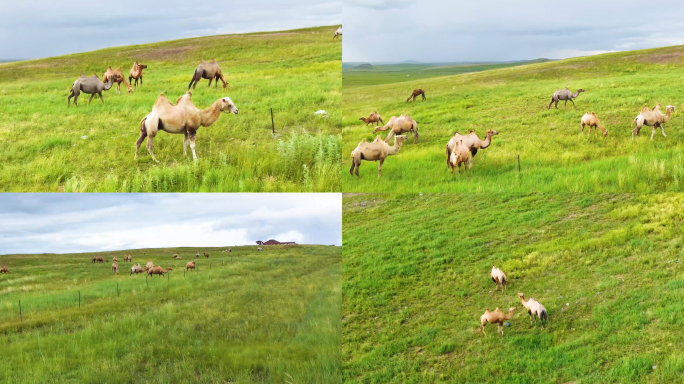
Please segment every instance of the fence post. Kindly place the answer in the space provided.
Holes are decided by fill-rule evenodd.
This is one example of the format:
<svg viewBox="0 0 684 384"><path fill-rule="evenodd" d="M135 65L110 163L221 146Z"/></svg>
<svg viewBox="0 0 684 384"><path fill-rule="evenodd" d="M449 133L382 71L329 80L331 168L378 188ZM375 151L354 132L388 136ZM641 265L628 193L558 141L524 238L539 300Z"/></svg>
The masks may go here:
<svg viewBox="0 0 684 384"><path fill-rule="evenodd" d="M120 297L119 290L119 285L117 281L117 297Z"/></svg>
<svg viewBox="0 0 684 384"><path fill-rule="evenodd" d="M518 155L518 165L519 173L521 172L520 159L520 155Z"/></svg>
<svg viewBox="0 0 684 384"><path fill-rule="evenodd" d="M23 317L21 307L21 302L19 299L19 307L20 315L20 319L23 323Z"/></svg>
<svg viewBox="0 0 684 384"><path fill-rule="evenodd" d="M274 121L273 114L273 110L274 109L270 108L271 117L272 121L272 133L274 138L275 138Z"/></svg>
<svg viewBox="0 0 684 384"><path fill-rule="evenodd" d="M79 308L81 308L81 294L79 289L78 293L79 301Z"/></svg>

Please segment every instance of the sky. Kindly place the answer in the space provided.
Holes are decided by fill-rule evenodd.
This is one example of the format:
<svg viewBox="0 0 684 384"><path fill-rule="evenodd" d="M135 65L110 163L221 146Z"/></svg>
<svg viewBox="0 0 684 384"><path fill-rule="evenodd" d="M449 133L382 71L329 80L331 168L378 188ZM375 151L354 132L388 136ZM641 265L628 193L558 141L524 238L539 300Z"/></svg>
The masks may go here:
<svg viewBox="0 0 684 384"><path fill-rule="evenodd" d="M684 44L684 2L676 1L611 0L531 1L490 0L486 1L442 0L344 0L343 11L344 25L343 62L398 62L408 60L423 62L511 61L542 58L559 59L610 52Z"/></svg>
<svg viewBox="0 0 684 384"><path fill-rule="evenodd" d="M43 58L65 54L89 51L102 48L220 34L272 31L342 24L342 0L259 0L237 1L125 0L102 3L90 0L22 0L18 1L0 1L0 60Z"/></svg>
<svg viewBox="0 0 684 384"><path fill-rule="evenodd" d="M342 245L342 231L341 194L327 193L273 193L189 194L96 194L41 194L20 193L16 194L0 194L0 254L18 254L98 252L131 249L192 246L199 247L255 245L257 240L294 241L301 244Z"/></svg>

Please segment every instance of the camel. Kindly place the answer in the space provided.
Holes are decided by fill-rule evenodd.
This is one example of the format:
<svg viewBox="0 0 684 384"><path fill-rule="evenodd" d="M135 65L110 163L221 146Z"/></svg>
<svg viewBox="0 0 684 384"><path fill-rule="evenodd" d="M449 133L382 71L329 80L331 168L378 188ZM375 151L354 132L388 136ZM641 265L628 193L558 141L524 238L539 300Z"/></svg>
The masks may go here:
<svg viewBox="0 0 684 384"><path fill-rule="evenodd" d="M147 276L153 275L156 274L160 276L160 277L164 275L164 273L166 273L172 270L172 268L164 269L160 266L155 266L147 270Z"/></svg>
<svg viewBox="0 0 684 384"><path fill-rule="evenodd" d="M145 271L149 271L150 269L154 267L154 265L152 261L148 261L145 268L144 269Z"/></svg>
<svg viewBox="0 0 684 384"><path fill-rule="evenodd" d="M209 254L205 252L203 254L205 258L209 258Z"/></svg>
<svg viewBox="0 0 684 384"><path fill-rule="evenodd" d="M417 130L417 122L408 115L403 115L403 114L398 117L392 116L386 125L382 127L377 127L373 130L373 134L379 131L385 131L391 128L390 132L384 140L387 144L391 138L395 135L399 135L408 132L414 133L414 143L416 143L419 137Z"/></svg>
<svg viewBox="0 0 684 384"><path fill-rule="evenodd" d="M425 93L423 89L415 89L411 92L413 93L408 97L406 101L407 103L413 98L414 103L417 96L422 96L422 100L425 101L426 99Z"/></svg>
<svg viewBox="0 0 684 384"><path fill-rule="evenodd" d="M172 256L172 258L177 259L178 258L178 254L174 253Z"/></svg>
<svg viewBox="0 0 684 384"><path fill-rule="evenodd" d="M144 64L139 64L136 60L135 62L129 73L129 84L133 84L133 80L135 80L135 87L137 88L138 84L138 80L140 82L141 87L143 83L143 69L146 69L148 66Z"/></svg>
<svg viewBox="0 0 684 384"><path fill-rule="evenodd" d="M517 308L509 308L509 313L505 314L497 307L492 313L487 309L480 319L480 331L486 336L484 329L485 325L488 323L494 324L495 322L498 326L498 331L503 335L503 326L504 320L508 320L512 318L516 309Z"/></svg>
<svg viewBox="0 0 684 384"><path fill-rule="evenodd" d="M196 264L196 262L195 261L191 261L186 264L186 271L190 269L191 269L195 270Z"/></svg>
<svg viewBox="0 0 684 384"><path fill-rule="evenodd" d="M218 99L212 106L205 110L197 109L191 100L191 92L187 93L179 98L175 106L161 93L153 107L152 112L142 119L140 123L140 135L136 143L135 159L137 160L139 148L143 141L148 138L147 148L153 160L157 162L152 149L153 139L160 130L173 134L185 134L183 143L184 155L187 155L187 145L190 144L194 160L197 160L195 149L195 137L198 128L212 126L225 110L237 115L240 111L229 97Z"/></svg>
<svg viewBox="0 0 684 384"><path fill-rule="evenodd" d="M97 256L92 258L92 263L99 263L108 262L108 259L106 259L101 256Z"/></svg>
<svg viewBox="0 0 684 384"><path fill-rule="evenodd" d="M219 79L223 84L223 88L226 88L228 84L225 80L221 69L216 61L212 58L212 62L206 63L203 59L199 64L194 73L191 81L188 87L189 91L191 86L194 90L197 83L202 79L209 79L209 83L208 87L210 87L212 80L215 80L215 89L217 89Z"/></svg>
<svg viewBox="0 0 684 384"><path fill-rule="evenodd" d="M199 252L196 252L196 256L195 254L196 258L197 258L201 257L200 256Z"/></svg>
<svg viewBox="0 0 684 384"><path fill-rule="evenodd" d="M632 133L632 139L634 139L634 133L639 137L640 130L644 125L653 126L651 138L652 140L657 128L660 128L664 137L666 137L663 126L662 125L670 121L672 112L676 111L676 107L669 105L666 108L666 114L660 113L660 104L657 104L651 111L646 105L642 108L641 112L634 120L632 124L636 125Z"/></svg>
<svg viewBox="0 0 684 384"><path fill-rule="evenodd" d="M136 266L131 267L131 271L129 276L133 274L143 273L143 268L139 265L141 264L134 265Z"/></svg>
<svg viewBox="0 0 684 384"><path fill-rule="evenodd" d="M340 27L335 31L334 35L333 40L337 38L339 38L339 36L342 36L342 27Z"/></svg>
<svg viewBox="0 0 684 384"><path fill-rule="evenodd" d="M506 290L507 286L507 277L505 273L500 269L495 266L493 266L491 272L491 278L492 280L495 284L495 291L498 290L500 284L502 288L502 292Z"/></svg>
<svg viewBox="0 0 684 384"><path fill-rule="evenodd" d="M359 168L362 160L373 161L379 161L378 176L381 176L381 171L384 160L389 156L397 154L401 148L406 137L405 135L395 136L394 145L390 147L388 144L381 140L379 135L373 142L368 143L365 138L358 145L351 153L352 165L349 172L352 177L354 174L354 169L356 168L355 176L359 177Z"/></svg>
<svg viewBox="0 0 684 384"><path fill-rule="evenodd" d="M454 167L458 167L458 172L460 176L461 173L461 163L464 167L464 172L468 167L465 165L470 157L470 153L469 149L463 142L461 139L454 148L454 149L449 158L449 164L451 167L451 173L453 177L453 173Z"/></svg>
<svg viewBox="0 0 684 384"><path fill-rule="evenodd" d="M112 270L117 274L118 274L119 266L118 262L114 261L112 265Z"/></svg>
<svg viewBox="0 0 684 384"><path fill-rule="evenodd" d="M262 247L258 247L257 250L258 251L262 251Z"/></svg>
<svg viewBox="0 0 684 384"><path fill-rule="evenodd" d="M0 268L0 273L6 273L11 274L11 273L8 268L9 267L3 266L1 267Z"/></svg>
<svg viewBox="0 0 684 384"><path fill-rule="evenodd" d="M558 109L557 106L559 101L565 101L564 106L567 106L567 101L569 100L575 106L573 99L578 97L581 92L584 92L584 90L580 88L575 94L572 94L570 90L566 87L562 90L558 89L552 96L551 101L547 109L550 109L551 105L555 103L555 108Z"/></svg>
<svg viewBox="0 0 684 384"><path fill-rule="evenodd" d="M120 84L123 82L127 88L128 93L130 94L132 93L132 89L129 83L125 79L121 67L119 67L114 71L110 65L107 70L103 75L103 81L107 82L110 77L113 81L117 82L117 94L120 94Z"/></svg>
<svg viewBox="0 0 684 384"><path fill-rule="evenodd" d="M603 133L603 138L607 137L608 132L600 123L598 118L594 112L586 112L581 119L581 133L583 134L585 126L589 126L589 135L593 126L594 130L594 133L597 134L597 126Z"/></svg>
<svg viewBox="0 0 684 384"><path fill-rule="evenodd" d="M232 250L230 247L228 250L229 253L233 251Z"/></svg>
<svg viewBox="0 0 684 384"><path fill-rule="evenodd" d="M124 262L132 262L132 256L130 255L125 255L124 258Z"/></svg>
<svg viewBox="0 0 684 384"><path fill-rule="evenodd" d="M118 262L118 258L115 256L114 258L113 256L113 261L116 262Z"/></svg>
<svg viewBox="0 0 684 384"><path fill-rule="evenodd" d="M486 130L486 140L481 140L472 130L466 135L462 135L457 132L454 135L446 145L447 163L448 167L450 165L449 158L456 144L460 141L469 148L471 154L470 158L469 169L472 168L473 159L479 150L488 148L491 143L491 137L498 134L498 132L493 130Z"/></svg>
<svg viewBox="0 0 684 384"><path fill-rule="evenodd" d="M534 323L535 325L538 317L540 321L541 319L542 327L548 326L548 317L547 312L544 306L537 301L532 298L525 302L523 293L518 293L518 296L523 306L527 309L530 319L531 324L534 317Z"/></svg>
<svg viewBox="0 0 684 384"><path fill-rule="evenodd" d="M81 92L92 95L91 96L88 103L89 106L94 96L97 94L104 105L104 101L101 93L110 89L113 85L114 80L111 78L103 83L96 74L91 77L86 77L85 75L81 75L81 77L75 81L72 85L70 93L68 97L68 106L69 106L72 98L74 98L74 103L77 107L77 101Z"/></svg>
<svg viewBox="0 0 684 384"><path fill-rule="evenodd" d="M176 254L173 258L177 260L181 260L181 257L177 255Z"/></svg>
<svg viewBox="0 0 684 384"><path fill-rule="evenodd" d="M366 125L371 124L371 125L375 123L377 127L378 126L380 122L384 124L384 122L376 110L375 112L371 113L367 119L363 117L362 116L359 120L363 121Z"/></svg>

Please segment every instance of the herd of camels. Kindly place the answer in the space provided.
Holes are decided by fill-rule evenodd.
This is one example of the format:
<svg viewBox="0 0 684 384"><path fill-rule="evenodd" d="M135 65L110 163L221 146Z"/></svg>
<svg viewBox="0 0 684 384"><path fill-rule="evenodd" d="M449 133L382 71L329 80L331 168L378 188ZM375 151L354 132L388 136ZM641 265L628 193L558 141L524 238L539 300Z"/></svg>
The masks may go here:
<svg viewBox="0 0 684 384"><path fill-rule="evenodd" d="M415 144L419 139L417 122L408 115L402 114L398 117L394 116L383 126L384 122L378 111L374 111L368 118L362 116L359 120L374 127L373 134L379 131L390 131L383 141L379 135L370 143L364 138L351 153L352 164L349 172L351 176L359 176L359 168L363 160L370 161L379 161L377 176L381 176L382 167L386 157L398 154L407 136L403 133L413 133ZM486 149L491 145L492 137L500 133L490 129L485 132L485 140L481 139L472 129L466 136L456 131L446 145L446 162L453 176L455 167L461 175L461 165L464 169L472 169L473 159L478 151ZM632 140L636 134L638 136L643 125L652 127L651 140L655 133L659 128L665 138L663 125L669 121L676 107L671 105L667 106L663 114L660 109L660 104L656 104L652 109L645 105L631 124L636 127L632 130ZM600 122L595 112L586 112L582 117L580 123L582 135L588 125L590 136L593 127L595 136L600 129L604 138L608 137L608 131ZM554 105L558 110L558 103L563 100L566 107L569 100L575 106L574 99L586 90L580 88L573 94L566 86L563 90L558 89L553 94L547 109ZM424 89L414 89L405 102L413 101L421 95L423 101L427 100ZM391 137L395 138L394 144L390 146Z"/></svg>

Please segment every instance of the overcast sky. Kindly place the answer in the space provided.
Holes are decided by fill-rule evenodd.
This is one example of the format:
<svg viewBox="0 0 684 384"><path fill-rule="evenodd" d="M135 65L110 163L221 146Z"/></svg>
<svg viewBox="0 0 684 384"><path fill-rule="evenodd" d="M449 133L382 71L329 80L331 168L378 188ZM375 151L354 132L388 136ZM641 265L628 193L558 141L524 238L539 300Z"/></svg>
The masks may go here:
<svg viewBox="0 0 684 384"><path fill-rule="evenodd" d="M342 0L257 0L235 1L137 0L124 0L109 2L101 2L89 0L34 0L4 1L0 2L0 60L40 58L110 47L220 34L271 31L342 24Z"/></svg>
<svg viewBox="0 0 684 384"><path fill-rule="evenodd" d="M344 0L343 11L344 22L343 61L348 62L394 62L408 60L428 62L481 61L506 61L543 58L559 59L608 52L684 44L684 2L631 0L520 1L500 0L477 1L429 0Z"/></svg>
<svg viewBox="0 0 684 384"><path fill-rule="evenodd" d="M254 245L257 240L265 241L272 238L277 240L311 244L342 245L341 220L341 194L324 193L310 194L267 193L193 194L38 194L20 193L16 194L0 194L0 254L70 253L107 251L142 248L193 246L202 247L239 245Z"/></svg>

